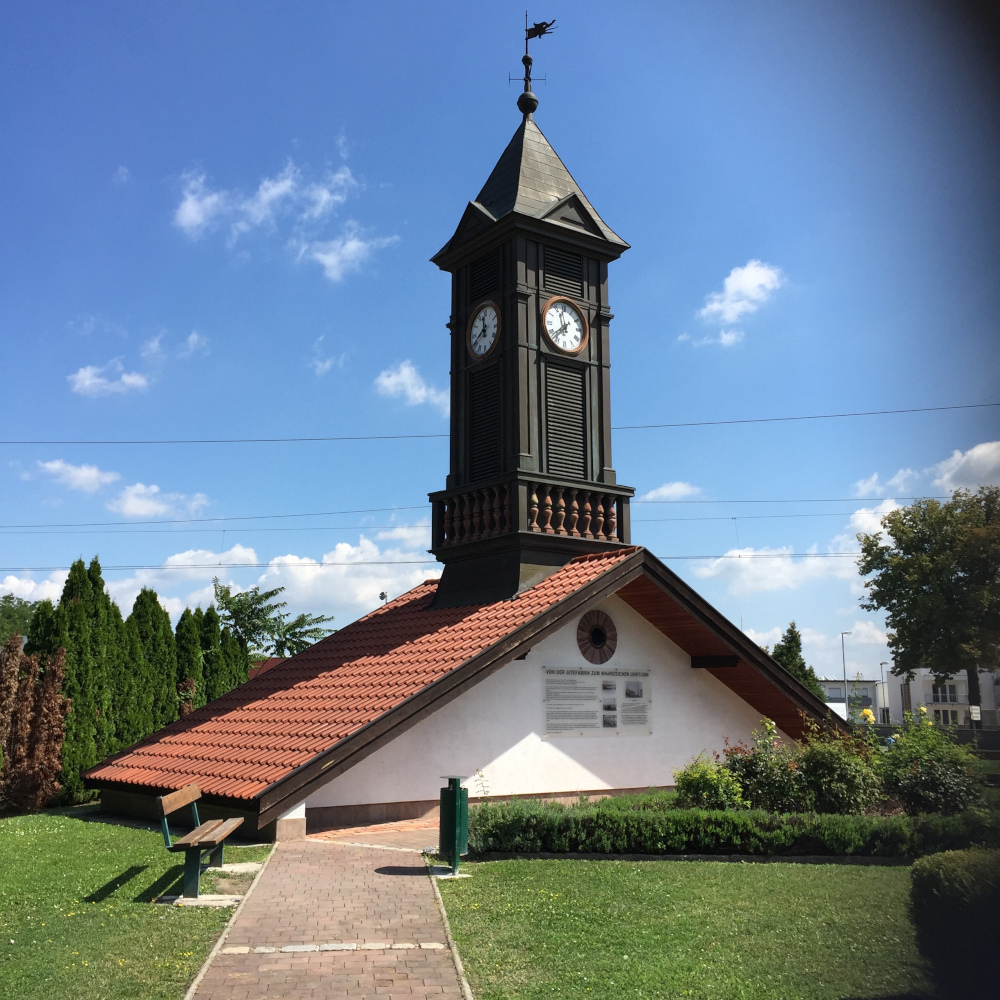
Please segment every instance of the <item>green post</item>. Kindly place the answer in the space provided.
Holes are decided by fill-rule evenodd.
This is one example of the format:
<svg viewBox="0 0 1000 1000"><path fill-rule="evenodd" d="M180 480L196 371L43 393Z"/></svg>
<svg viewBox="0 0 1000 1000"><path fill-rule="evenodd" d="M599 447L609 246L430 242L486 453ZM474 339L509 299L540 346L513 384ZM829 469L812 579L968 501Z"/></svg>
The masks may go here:
<svg viewBox="0 0 1000 1000"><path fill-rule="evenodd" d="M465 776L441 776L448 781L448 786L440 791L439 851L449 860L453 876L458 874L460 856L468 853L468 790L460 786Z"/></svg>

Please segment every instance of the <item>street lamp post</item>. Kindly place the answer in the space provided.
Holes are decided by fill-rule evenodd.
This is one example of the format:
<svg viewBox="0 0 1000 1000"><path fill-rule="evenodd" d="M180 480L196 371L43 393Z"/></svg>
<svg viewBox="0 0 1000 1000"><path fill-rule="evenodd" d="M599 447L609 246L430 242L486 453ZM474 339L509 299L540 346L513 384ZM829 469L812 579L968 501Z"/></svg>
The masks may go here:
<svg viewBox="0 0 1000 1000"><path fill-rule="evenodd" d="M845 703L845 721L849 721L849 701L847 689L846 662L846 656L844 642L844 636L853 633L849 630L840 632L842 648L842 659Z"/></svg>
<svg viewBox="0 0 1000 1000"><path fill-rule="evenodd" d="M887 684L885 680L884 667L888 665L888 661L880 661L880 675L882 682L882 686L885 697L886 707L888 707L888 693Z"/></svg>

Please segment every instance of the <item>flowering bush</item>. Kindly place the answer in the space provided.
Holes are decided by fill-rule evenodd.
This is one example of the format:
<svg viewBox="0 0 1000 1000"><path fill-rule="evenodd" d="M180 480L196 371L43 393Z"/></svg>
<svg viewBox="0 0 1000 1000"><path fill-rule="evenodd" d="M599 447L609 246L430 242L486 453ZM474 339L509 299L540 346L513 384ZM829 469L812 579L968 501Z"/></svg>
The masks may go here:
<svg viewBox="0 0 1000 1000"><path fill-rule="evenodd" d="M802 783L794 747L787 744L778 736L776 724L770 719L764 718L760 730L754 729L752 735L752 746L743 743L731 744L727 741L723 753L726 768L738 781L743 797L751 808L777 812L793 812L800 808L803 795Z"/></svg>
<svg viewBox="0 0 1000 1000"><path fill-rule="evenodd" d="M904 723L884 757L882 765L882 778L885 791L899 799L908 814L935 813L955 814L978 802L981 796L983 780L979 760L967 747L955 743L948 732L926 718L926 709L921 706L919 715L904 714Z"/></svg>
<svg viewBox="0 0 1000 1000"><path fill-rule="evenodd" d="M857 735L846 735L836 731L823 731L815 728L798 747L798 769L804 809L821 813L862 814L877 801L880 793L880 780L875 765L875 747L869 742L867 730Z"/></svg>
<svg viewBox="0 0 1000 1000"><path fill-rule="evenodd" d="M673 772L677 794L677 805L681 808L724 809L744 808L747 804L743 798L741 785L733 773L717 760L713 760L703 752L684 768Z"/></svg>

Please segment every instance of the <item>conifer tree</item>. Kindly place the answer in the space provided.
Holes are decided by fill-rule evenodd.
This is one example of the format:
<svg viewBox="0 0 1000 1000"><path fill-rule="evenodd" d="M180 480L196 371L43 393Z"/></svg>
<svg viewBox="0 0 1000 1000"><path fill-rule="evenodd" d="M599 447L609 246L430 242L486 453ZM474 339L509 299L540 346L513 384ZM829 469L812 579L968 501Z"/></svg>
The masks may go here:
<svg viewBox="0 0 1000 1000"><path fill-rule="evenodd" d="M772 651L771 656L821 701L825 701L825 694L812 667L807 665L802 654L802 639L795 622L792 621Z"/></svg>
<svg viewBox="0 0 1000 1000"><path fill-rule="evenodd" d="M97 760L102 760L119 749L116 733L116 710L120 708L127 710L127 706L120 706L118 685L122 668L121 655L121 629L122 621L120 611L107 592L101 573L100 560L95 556L88 567L87 575L91 585L86 603L90 627L92 674L92 692Z"/></svg>
<svg viewBox="0 0 1000 1000"><path fill-rule="evenodd" d="M149 675L135 618L131 616L122 625L122 670L118 686L121 708L116 714L116 738L121 749L131 746L154 730L152 718L152 693L149 686Z"/></svg>
<svg viewBox="0 0 1000 1000"><path fill-rule="evenodd" d="M177 661L175 641L168 613L163 609L155 592L149 588L143 588L136 599L132 613L138 631L147 669L146 678L150 693L150 712L151 732L178 718Z"/></svg>
<svg viewBox="0 0 1000 1000"><path fill-rule="evenodd" d="M223 627L221 634L221 646L224 665L224 681L223 689L219 694L224 694L247 681L249 674L249 657L243 645L233 634L228 627Z"/></svg>
<svg viewBox="0 0 1000 1000"><path fill-rule="evenodd" d="M203 670L205 682L206 703L213 701L225 693L226 674L225 669L226 665L221 644L220 619L214 605L210 605L208 610L202 616L200 629L201 647L203 654Z"/></svg>
<svg viewBox="0 0 1000 1000"><path fill-rule="evenodd" d="M180 715L183 716L205 704L205 688L203 672L203 658L200 635L197 620L190 608L186 608L179 618L175 634L177 667L177 685L180 702Z"/></svg>

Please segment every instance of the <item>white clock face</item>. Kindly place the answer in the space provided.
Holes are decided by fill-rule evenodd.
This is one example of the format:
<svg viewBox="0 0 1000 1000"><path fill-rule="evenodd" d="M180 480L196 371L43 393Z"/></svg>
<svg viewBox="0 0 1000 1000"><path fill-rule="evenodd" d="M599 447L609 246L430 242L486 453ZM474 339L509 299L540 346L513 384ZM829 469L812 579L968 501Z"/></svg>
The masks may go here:
<svg viewBox="0 0 1000 1000"><path fill-rule="evenodd" d="M469 333L469 342L472 353L478 357L483 357L490 351L496 341L499 325L499 318L496 308L492 305L485 305L476 314L471 325Z"/></svg>
<svg viewBox="0 0 1000 1000"><path fill-rule="evenodd" d="M560 300L551 304L547 309L544 316L545 329L549 339L557 349L567 352L574 352L580 348L583 342L585 331L584 321L578 310L567 301Z"/></svg>

